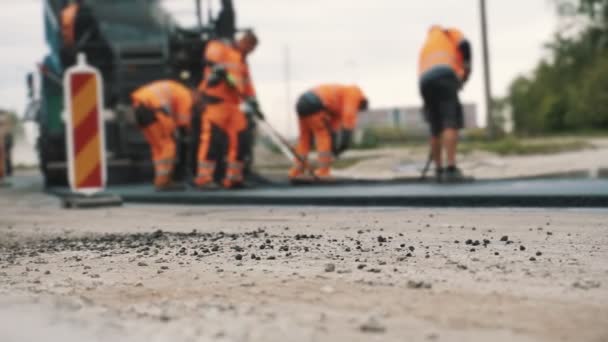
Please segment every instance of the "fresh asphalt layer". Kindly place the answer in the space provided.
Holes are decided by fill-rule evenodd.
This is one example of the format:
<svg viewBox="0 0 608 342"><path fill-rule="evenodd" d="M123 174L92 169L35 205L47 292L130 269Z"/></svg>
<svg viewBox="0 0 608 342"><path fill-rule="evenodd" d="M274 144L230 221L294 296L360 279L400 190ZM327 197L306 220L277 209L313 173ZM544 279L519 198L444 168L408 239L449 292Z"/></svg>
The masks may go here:
<svg viewBox="0 0 608 342"><path fill-rule="evenodd" d="M107 193L120 196L126 203L167 204L232 205L293 205L316 206L375 206L398 207L442 206L457 207L608 207L608 179L547 179L545 180L514 180L488 181L446 185L440 184L390 181L386 182L374 182L342 181L338 184L326 185L291 186L266 184L251 188L236 190L200 191L191 188L184 191L174 192L156 192L151 185L135 185L115 186L109 187ZM51 188L48 192L61 197L70 196L69 190L65 188Z"/></svg>

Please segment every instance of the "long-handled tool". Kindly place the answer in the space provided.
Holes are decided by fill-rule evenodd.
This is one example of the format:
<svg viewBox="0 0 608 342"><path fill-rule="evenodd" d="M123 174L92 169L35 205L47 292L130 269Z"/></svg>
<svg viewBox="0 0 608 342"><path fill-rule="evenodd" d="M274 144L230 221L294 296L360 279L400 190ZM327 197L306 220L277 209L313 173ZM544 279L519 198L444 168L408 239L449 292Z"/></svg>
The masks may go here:
<svg viewBox="0 0 608 342"><path fill-rule="evenodd" d="M286 139L271 125L261 116L255 115L254 116L262 128L267 134L275 144L287 158L291 160L297 160L305 165L305 160L299 155L296 152Z"/></svg>
<svg viewBox="0 0 608 342"><path fill-rule="evenodd" d="M265 120L258 118L258 122L262 128L273 141L275 144L281 151L285 156L291 160L297 160L303 162L300 157L293 149L289 144L284 137L283 137Z"/></svg>
<svg viewBox="0 0 608 342"><path fill-rule="evenodd" d="M275 144L287 158L291 161L296 160L306 167L313 177L313 179L318 180L318 177L314 174L314 170L310 167L305 159L297 153L288 141L271 125L265 119L263 115L254 115L261 127L267 134Z"/></svg>
<svg viewBox="0 0 608 342"><path fill-rule="evenodd" d="M427 174L430 168L433 161L433 148L431 144L429 154L427 161L419 179L419 181L425 181L427 177ZM422 108L422 112L421 114L425 120L426 121L430 123L430 115L427 107L426 105Z"/></svg>
<svg viewBox="0 0 608 342"><path fill-rule="evenodd" d="M421 181L425 181L427 176L427 174L433 161L433 156L432 149L431 152L430 151L429 156L426 163L421 175L420 180Z"/></svg>

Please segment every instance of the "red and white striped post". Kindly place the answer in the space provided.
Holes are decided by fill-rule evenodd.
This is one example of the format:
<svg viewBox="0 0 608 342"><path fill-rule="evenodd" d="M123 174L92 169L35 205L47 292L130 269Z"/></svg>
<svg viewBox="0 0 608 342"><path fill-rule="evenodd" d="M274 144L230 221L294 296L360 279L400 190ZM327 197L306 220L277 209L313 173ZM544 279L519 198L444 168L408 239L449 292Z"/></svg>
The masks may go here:
<svg viewBox="0 0 608 342"><path fill-rule="evenodd" d="M66 138L69 182L72 192L89 196L101 192L105 189L107 178L107 171L105 145L105 134L103 114L103 82L99 71L86 63L86 58L84 54L80 54L76 65L68 69L64 76L64 82L66 114Z"/></svg>

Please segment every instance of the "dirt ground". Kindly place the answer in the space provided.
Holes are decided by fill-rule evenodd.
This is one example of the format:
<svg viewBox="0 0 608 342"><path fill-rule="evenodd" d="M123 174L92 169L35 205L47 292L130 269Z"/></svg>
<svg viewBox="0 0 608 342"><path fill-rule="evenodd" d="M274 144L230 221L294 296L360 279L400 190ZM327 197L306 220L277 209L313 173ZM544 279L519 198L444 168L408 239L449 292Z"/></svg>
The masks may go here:
<svg viewBox="0 0 608 342"><path fill-rule="evenodd" d="M604 138L584 139L591 147L584 150L549 154L502 156L493 153L477 150L467 154L459 155L459 165L466 174L480 180L513 178L544 177L557 175L580 174L584 173L590 177L597 177L604 170L608 170L608 140ZM426 147L418 148L388 148L366 151L348 151L345 158L362 158L360 162L338 172L342 176L365 178L376 178L387 179L399 177L418 177L427 159L428 151Z"/></svg>
<svg viewBox="0 0 608 342"><path fill-rule="evenodd" d="M608 341L608 210L499 209L426 209L251 207L129 206L121 208L78 211L61 210L57 200L41 194L37 186L25 186L18 182L11 188L0 190L0 341L272 341Z"/></svg>
<svg viewBox="0 0 608 342"><path fill-rule="evenodd" d="M479 150L475 150L458 156L459 165L466 174L480 180L519 178L529 178L571 175L594 178L605 175L608 169L608 138L565 138L561 139L553 138L546 138L539 141L547 143L553 140L560 141L583 141L590 145L586 149L547 154L501 156L497 154ZM420 176L428 157L428 146L419 146L389 147L369 150L355 150L347 151L338 162L338 169L333 173L337 176L350 178L373 179L415 178ZM256 150L256 162L258 167L263 173L272 171L286 174L290 163L283 156L271 153L267 150L261 147Z"/></svg>

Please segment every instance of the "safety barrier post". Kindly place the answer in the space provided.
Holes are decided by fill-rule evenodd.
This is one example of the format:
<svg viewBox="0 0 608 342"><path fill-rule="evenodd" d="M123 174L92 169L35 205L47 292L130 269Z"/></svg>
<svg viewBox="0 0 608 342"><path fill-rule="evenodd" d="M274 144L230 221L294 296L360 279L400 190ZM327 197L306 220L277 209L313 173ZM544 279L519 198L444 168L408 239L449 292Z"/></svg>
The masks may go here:
<svg viewBox="0 0 608 342"><path fill-rule="evenodd" d="M65 199L64 206L69 207L81 207L82 202L92 206L105 206L110 197L103 194L106 187L107 177L107 169L104 120L103 115L103 82L100 72L95 68L87 64L85 54L78 54L77 64L66 70L63 81L64 88L67 159L68 163L68 178L72 195ZM114 206L116 202L110 201Z"/></svg>

